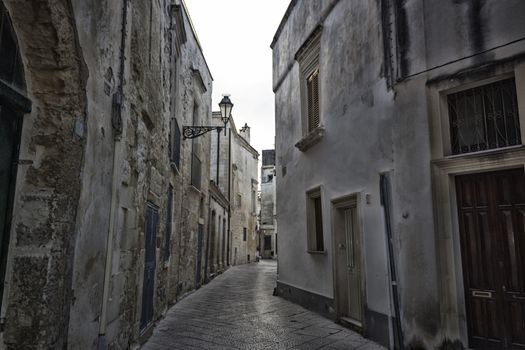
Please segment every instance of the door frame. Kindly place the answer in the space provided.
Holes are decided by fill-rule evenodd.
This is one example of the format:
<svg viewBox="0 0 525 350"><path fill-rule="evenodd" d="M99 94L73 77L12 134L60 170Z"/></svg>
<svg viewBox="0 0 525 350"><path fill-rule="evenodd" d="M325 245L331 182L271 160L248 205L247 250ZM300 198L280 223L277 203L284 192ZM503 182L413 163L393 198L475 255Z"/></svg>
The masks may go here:
<svg viewBox="0 0 525 350"><path fill-rule="evenodd" d="M438 269L438 288L439 302L441 306L441 324L445 325L443 330L450 339L459 339L464 345L468 346L469 340L463 270L455 180L455 176L522 168L525 172L525 147L521 146L510 150L504 150L462 157L452 157L432 161L432 191L434 214L434 224Z"/></svg>
<svg viewBox="0 0 525 350"><path fill-rule="evenodd" d="M361 313L362 325L358 330L364 334L366 333L365 308L367 298L366 295L365 257L362 212L362 193L358 192L354 192L331 200L331 215L332 245L333 257L332 255L333 275L334 302L336 321L340 322L343 312L341 298L339 294L340 288L338 276L339 270L340 272L337 262L337 257L336 236L339 226L336 214L338 210L349 208L355 208L357 233L359 235L360 251L359 261L361 268L361 283L360 287L362 300L361 305Z"/></svg>

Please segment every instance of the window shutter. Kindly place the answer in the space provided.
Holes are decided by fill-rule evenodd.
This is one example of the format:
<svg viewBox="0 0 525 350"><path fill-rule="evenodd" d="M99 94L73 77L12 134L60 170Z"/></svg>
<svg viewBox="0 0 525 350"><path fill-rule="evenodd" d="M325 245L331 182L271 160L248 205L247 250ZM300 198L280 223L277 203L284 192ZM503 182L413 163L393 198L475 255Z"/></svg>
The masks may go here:
<svg viewBox="0 0 525 350"><path fill-rule="evenodd" d="M317 69L308 77L307 82L308 111L308 132L312 131L319 126L320 122L319 113L319 84L318 80L319 74L319 70Z"/></svg>
<svg viewBox="0 0 525 350"><path fill-rule="evenodd" d="M319 251L324 251L323 232L322 209L321 197L318 197L314 199L314 206L315 228L315 238L316 250Z"/></svg>

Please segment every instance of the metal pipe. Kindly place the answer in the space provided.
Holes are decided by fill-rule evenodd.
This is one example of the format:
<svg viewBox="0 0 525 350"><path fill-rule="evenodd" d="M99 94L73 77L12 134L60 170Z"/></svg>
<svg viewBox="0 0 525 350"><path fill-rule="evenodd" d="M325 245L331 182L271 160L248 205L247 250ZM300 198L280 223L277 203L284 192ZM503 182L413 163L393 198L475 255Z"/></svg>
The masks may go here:
<svg viewBox="0 0 525 350"><path fill-rule="evenodd" d="M397 348L395 345L395 348L403 350L404 348L403 331L402 331L398 291L397 286L397 282L396 267L394 255L393 239L391 223L391 217L390 208L391 204L390 195L390 186L389 179L387 174L380 174L380 190L381 204L383 207L384 212L386 229L388 252L388 256L390 272L391 287L395 318L393 321L393 325L396 335L394 342L395 344L397 339Z"/></svg>
<svg viewBox="0 0 525 350"><path fill-rule="evenodd" d="M98 349L106 349L107 345L105 335L107 324L107 313L112 261L113 245L113 237L115 230L118 212L118 194L120 171L120 158L122 151L121 133L123 129L121 116L123 107L122 99L123 93L125 62L126 39L128 8L128 0L123 0L121 35L119 82L117 93L119 97L113 100L113 113L117 113L113 117L114 144L111 199L109 218L109 225L106 244L106 254L104 274L104 280L99 330Z"/></svg>

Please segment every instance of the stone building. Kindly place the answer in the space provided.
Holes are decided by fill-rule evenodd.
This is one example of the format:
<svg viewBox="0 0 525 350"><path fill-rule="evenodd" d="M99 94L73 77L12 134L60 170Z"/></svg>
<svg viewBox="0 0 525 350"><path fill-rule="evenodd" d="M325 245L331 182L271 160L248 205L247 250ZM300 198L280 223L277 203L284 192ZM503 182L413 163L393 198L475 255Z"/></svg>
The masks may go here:
<svg viewBox="0 0 525 350"><path fill-rule="evenodd" d="M210 167L210 192L211 198L210 213L210 244L207 257L209 261L207 273L209 278L213 277L224 270L231 265L230 255L231 249L231 206L231 149L230 144L231 132L228 124L225 130L215 131L211 131ZM221 112L212 112L212 120L210 125L218 127L225 127L221 119Z"/></svg>
<svg viewBox="0 0 525 350"><path fill-rule="evenodd" d="M211 100L212 78L183 2L178 0L166 1L125 0L110 2L27 0L0 0L0 210L2 298L0 313L0 348L58 349L131 348L148 336L152 326L174 302L204 282L209 194L210 135L193 140L182 140L183 125L211 123Z"/></svg>
<svg viewBox="0 0 525 350"><path fill-rule="evenodd" d="M428 349L468 347L478 349L521 349L525 343L525 234L522 215L525 204L525 149L522 144L525 133L525 2L517 0L496 1L416 0L346 1L292 0L273 40L273 84L276 104L277 204L280 250L278 293L360 331L390 348Z"/></svg>
<svg viewBox="0 0 525 350"><path fill-rule="evenodd" d="M277 235L276 218L276 210L275 193L276 189L275 182L275 150L263 150L262 153L261 179L260 202L260 231L259 244L261 257L265 259L272 259L277 257L277 248L276 239Z"/></svg>
<svg viewBox="0 0 525 350"><path fill-rule="evenodd" d="M211 180L218 182L218 187L228 200L230 206L229 219L227 218L226 240L228 243L226 247L226 260L228 264L235 265L247 263L255 261L257 245L256 231L257 227L257 213L256 209L257 193L258 152L250 144L250 128L246 125L238 131L232 117L226 128L226 132L212 132L211 149ZM223 125L220 112L213 112L212 125L219 126ZM216 156L219 149L219 157Z"/></svg>

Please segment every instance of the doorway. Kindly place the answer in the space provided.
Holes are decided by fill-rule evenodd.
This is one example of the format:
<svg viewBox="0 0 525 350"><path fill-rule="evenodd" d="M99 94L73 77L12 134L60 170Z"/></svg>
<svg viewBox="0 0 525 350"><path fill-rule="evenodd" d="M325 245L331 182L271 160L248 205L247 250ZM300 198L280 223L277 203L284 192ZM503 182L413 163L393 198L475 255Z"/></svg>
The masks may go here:
<svg viewBox="0 0 525 350"><path fill-rule="evenodd" d="M358 217L357 196L350 196L340 200L333 202L333 226L335 250L334 258L335 270L335 294L338 320L363 333L364 317L364 309L363 305L364 295L363 267L362 258L362 237Z"/></svg>
<svg viewBox="0 0 525 350"><path fill-rule="evenodd" d="M197 246L196 268L196 278L195 287L196 289L200 288L201 284L201 279L202 279L201 275L202 263L203 239L204 241L204 225L200 224L198 225Z"/></svg>
<svg viewBox="0 0 525 350"><path fill-rule="evenodd" d="M145 259L143 284L142 303L140 327L142 331L146 329L148 325L152 322L154 314L154 291L156 262L156 236L159 216L157 207L149 203L147 205L145 228Z"/></svg>
<svg viewBox="0 0 525 350"><path fill-rule="evenodd" d="M525 349L525 176L523 168L501 171L456 176L456 189L459 227L469 343L470 347L476 349Z"/></svg>

